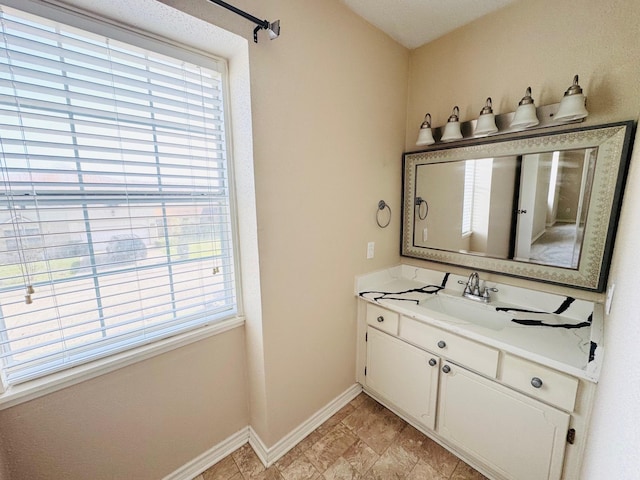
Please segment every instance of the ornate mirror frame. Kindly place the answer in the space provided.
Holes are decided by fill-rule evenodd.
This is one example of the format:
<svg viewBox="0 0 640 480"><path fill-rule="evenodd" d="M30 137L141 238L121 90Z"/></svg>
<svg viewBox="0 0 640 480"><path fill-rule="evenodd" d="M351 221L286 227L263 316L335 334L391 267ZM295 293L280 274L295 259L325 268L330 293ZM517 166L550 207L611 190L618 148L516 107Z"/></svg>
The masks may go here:
<svg viewBox="0 0 640 480"><path fill-rule="evenodd" d="M575 288L598 292L605 290L631 149L634 122L627 121L618 123L533 134L523 134L464 141L453 144L437 144L424 151L405 153L403 157L403 187L401 255L426 260ZM580 261L577 269L487 257L480 254L462 253L414 245L414 237L417 167L425 164L484 158L532 154L551 151L590 148L597 147L597 157Z"/></svg>

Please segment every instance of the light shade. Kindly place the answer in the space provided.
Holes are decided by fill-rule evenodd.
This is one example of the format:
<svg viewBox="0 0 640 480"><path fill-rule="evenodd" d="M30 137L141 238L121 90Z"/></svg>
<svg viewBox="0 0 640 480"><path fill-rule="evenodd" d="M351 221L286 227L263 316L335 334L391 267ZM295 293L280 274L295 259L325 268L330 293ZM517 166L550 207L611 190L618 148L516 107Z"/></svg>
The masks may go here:
<svg viewBox="0 0 640 480"><path fill-rule="evenodd" d="M419 146L431 145L431 144L435 143L431 127L431 117L430 113L427 113L422 124L421 125L416 145Z"/></svg>
<svg viewBox="0 0 640 480"><path fill-rule="evenodd" d="M476 125L474 132L474 136L486 136L498 132L495 120L495 116L492 109L492 102L491 97L488 97L485 105L481 111L478 119Z"/></svg>
<svg viewBox="0 0 640 480"><path fill-rule="evenodd" d="M531 87L527 87L525 96L524 96L519 103L513 118L509 126L514 129L526 129L537 125L540 123L538 118L534 101L531 96Z"/></svg>
<svg viewBox="0 0 640 480"><path fill-rule="evenodd" d="M455 106L453 109L452 114L449 118L447 123L444 127L444 131L442 136L441 141L445 142L462 139L463 138L459 121L459 107Z"/></svg>
<svg viewBox="0 0 640 480"><path fill-rule="evenodd" d="M588 112L585 105L586 101L581 88L578 83L578 75L575 75L573 83L566 91L561 101L559 109L554 118L557 122L567 122L581 119L588 116Z"/></svg>

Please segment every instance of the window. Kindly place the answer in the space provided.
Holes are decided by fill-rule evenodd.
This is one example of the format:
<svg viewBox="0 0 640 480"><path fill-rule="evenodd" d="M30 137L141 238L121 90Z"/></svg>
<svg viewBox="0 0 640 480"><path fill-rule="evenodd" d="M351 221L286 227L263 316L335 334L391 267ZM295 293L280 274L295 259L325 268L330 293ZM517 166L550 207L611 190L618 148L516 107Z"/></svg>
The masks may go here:
<svg viewBox="0 0 640 480"><path fill-rule="evenodd" d="M473 212L474 194L475 172L475 160L468 160L464 162L464 179L463 202L462 225L461 231L462 235L470 235L472 232L472 220Z"/></svg>
<svg viewBox="0 0 640 480"><path fill-rule="evenodd" d="M113 32L116 39L70 27L6 7L0 7L0 362L7 384L15 384L234 316L237 312L232 204L226 143L224 85L226 80L224 62L98 23L87 30Z"/></svg>

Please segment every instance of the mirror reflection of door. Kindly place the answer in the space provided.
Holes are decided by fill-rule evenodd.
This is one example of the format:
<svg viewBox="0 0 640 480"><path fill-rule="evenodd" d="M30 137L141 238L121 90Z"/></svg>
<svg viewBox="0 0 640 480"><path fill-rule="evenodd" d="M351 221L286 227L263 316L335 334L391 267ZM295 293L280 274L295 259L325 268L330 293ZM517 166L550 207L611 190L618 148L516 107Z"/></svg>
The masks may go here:
<svg viewBox="0 0 640 480"><path fill-rule="evenodd" d="M520 183L520 193L517 210L516 242L514 260L525 261L574 269L578 267L583 236L595 168L596 148L575 150L559 151L523 156Z"/></svg>

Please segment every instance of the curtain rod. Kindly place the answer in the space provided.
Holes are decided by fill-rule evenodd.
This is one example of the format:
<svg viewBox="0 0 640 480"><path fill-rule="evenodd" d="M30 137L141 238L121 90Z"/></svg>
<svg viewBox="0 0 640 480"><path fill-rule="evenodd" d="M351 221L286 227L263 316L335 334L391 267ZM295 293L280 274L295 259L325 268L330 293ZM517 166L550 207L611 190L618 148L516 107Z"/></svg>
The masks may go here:
<svg viewBox="0 0 640 480"><path fill-rule="evenodd" d="M280 20L276 20L275 22L271 23L266 20L262 20L221 0L209 0L209 1L225 8L236 14L241 16L257 25L253 32L254 42L258 44L258 31L262 29L267 30L270 38L272 40L276 38L280 35Z"/></svg>

